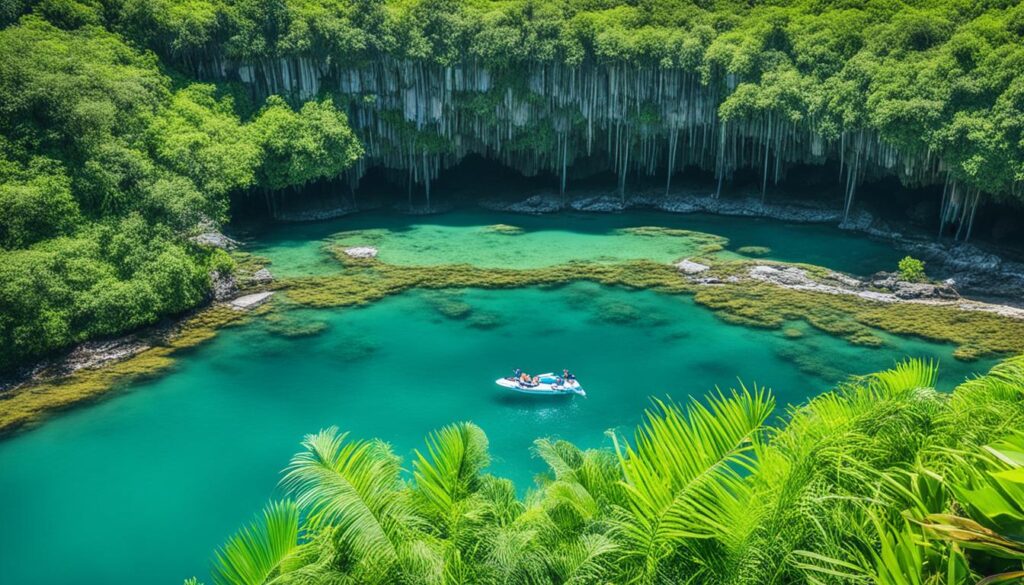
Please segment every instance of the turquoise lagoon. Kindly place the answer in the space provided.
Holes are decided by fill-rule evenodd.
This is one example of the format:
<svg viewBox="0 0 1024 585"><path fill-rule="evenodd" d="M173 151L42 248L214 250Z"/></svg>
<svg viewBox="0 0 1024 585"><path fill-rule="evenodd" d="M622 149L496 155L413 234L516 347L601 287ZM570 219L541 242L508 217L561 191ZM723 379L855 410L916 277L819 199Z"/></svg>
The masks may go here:
<svg viewBox="0 0 1024 585"><path fill-rule="evenodd" d="M305 434L334 425L359 438L380 437L407 460L428 432L455 420L478 423L490 437L494 473L513 478L524 492L544 466L529 451L534 438L553 435L587 447L608 446L607 429L630 432L654 396L683 401L742 383L770 386L781 404L799 403L831 387L841 377L881 369L908 355L937 359L941 364L941 386L948 388L992 362L965 364L951 359L952 347L888 335L886 348L859 348L796 324L805 334L792 340L779 332L728 325L686 297L576 283L560 287L507 290L413 291L360 308L280 311L222 331L214 340L183 355L169 374L119 390L107 400L59 415L40 427L0 443L0 582L20 585L177 583L192 575L207 579L210 553L276 492L279 474ZM745 245L771 246L774 259L811 262L861 274L892 266L897 255L886 245L825 228L736 219L652 215L527 217L461 213L425 218L368 214L325 223L275 227L250 244L252 250L270 257L277 274L309 274L338 269L325 248L333 243L375 243L386 261L409 264L471 262L483 265L544 266L575 258L617 260L639 257L670 261L693 249L687 238L625 235L621 228L658 225L729 236L728 250ZM492 382L517 367L533 372L571 367L588 390L588 398L542 398L503 393ZM511 237L484 229L496 223L519 225L525 233Z"/></svg>

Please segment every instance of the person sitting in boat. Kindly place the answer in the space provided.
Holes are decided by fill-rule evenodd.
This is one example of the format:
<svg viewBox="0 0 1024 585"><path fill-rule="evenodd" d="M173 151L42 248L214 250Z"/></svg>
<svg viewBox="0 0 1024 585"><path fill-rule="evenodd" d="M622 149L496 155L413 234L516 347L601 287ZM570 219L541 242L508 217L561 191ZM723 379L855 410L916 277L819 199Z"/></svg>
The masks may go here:
<svg viewBox="0 0 1024 585"><path fill-rule="evenodd" d="M527 373L520 371L518 378L519 382L524 383L522 384L530 385L532 379Z"/></svg>
<svg viewBox="0 0 1024 585"><path fill-rule="evenodd" d="M567 381L572 382L570 381L575 381L576 379L575 375L571 373L568 369L563 369L563 378Z"/></svg>
<svg viewBox="0 0 1024 585"><path fill-rule="evenodd" d="M514 371L512 378L516 380L520 379L523 373L521 369L517 367Z"/></svg>

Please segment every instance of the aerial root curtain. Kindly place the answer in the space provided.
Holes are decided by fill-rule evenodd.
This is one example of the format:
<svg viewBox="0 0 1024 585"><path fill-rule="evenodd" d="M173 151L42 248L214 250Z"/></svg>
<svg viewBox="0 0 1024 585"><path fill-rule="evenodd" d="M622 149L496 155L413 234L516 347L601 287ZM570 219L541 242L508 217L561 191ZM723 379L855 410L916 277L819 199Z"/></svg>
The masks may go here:
<svg viewBox="0 0 1024 585"><path fill-rule="evenodd" d="M967 237L980 195L951 183L945 163L931 151L903 152L870 129L848 129L831 138L822 134L812 116L795 121L771 109L723 121L718 108L740 82L733 75L705 85L699 73L650 66L586 63L575 68L559 63L524 64L513 72L495 72L472 61L449 66L383 57L358 67L348 68L307 58L267 59L245 64L215 61L201 73L210 77L242 80L259 96L278 94L304 101L326 90L347 97L351 123L364 142L367 157L347 173L354 184L372 165L406 173L411 203L415 184L420 198L429 203L431 179L469 154L486 156L530 176L545 171L558 177L559 191L566 192L573 162L584 157L595 161L618 176L618 192L624 198L628 176L664 173L666 191L670 191L672 173L690 166L714 173L717 196L739 168L757 171L762 197L794 166L838 161L846 216L852 211L858 185L867 179L897 175L906 185L947 184L942 203L942 223L954 222L961 237Z"/></svg>

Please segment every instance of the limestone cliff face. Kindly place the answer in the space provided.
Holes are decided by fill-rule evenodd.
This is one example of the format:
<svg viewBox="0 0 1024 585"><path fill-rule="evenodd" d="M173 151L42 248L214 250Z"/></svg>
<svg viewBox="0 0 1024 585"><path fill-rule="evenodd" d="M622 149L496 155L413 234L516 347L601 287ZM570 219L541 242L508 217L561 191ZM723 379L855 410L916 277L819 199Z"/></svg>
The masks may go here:
<svg viewBox="0 0 1024 585"><path fill-rule="evenodd" d="M429 201L431 179L472 152L495 159L530 176L544 170L559 175L563 191L573 176L611 170L618 175L620 192L630 175L664 173L667 189L673 172L689 165L713 172L720 186L739 169L753 169L761 175L762 189L781 180L793 165L838 161L848 211L858 183L869 177L898 176L906 185L946 184L943 206L943 221L963 222L975 208L979 195L948 181L943 161L929 152L902 152L869 130L849 130L826 137L813 119L791 120L769 113L723 121L718 108L740 81L731 75L708 81L695 72L632 65L588 63L573 68L560 63L539 63L506 71L493 71L471 62L447 66L382 57L358 66L300 58L241 63L218 62L203 71L204 76L242 80L259 96L279 94L301 102L323 92L339 93L349 99L350 121L363 140L368 155L349 174L354 182L369 168L376 165L402 175L412 185L420 186Z"/></svg>

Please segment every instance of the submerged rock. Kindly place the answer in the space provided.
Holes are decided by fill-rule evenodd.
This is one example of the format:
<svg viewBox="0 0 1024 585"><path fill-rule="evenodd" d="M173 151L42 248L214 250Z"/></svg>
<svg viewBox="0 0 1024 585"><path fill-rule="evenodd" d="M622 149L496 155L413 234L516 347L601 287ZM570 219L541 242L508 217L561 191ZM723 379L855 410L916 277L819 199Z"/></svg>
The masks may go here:
<svg viewBox="0 0 1024 585"><path fill-rule="evenodd" d="M266 302L274 293L272 290L268 292L263 292L246 295L236 298L230 301L229 304L232 308L239 310L248 310L259 306Z"/></svg>
<svg viewBox="0 0 1024 585"><path fill-rule="evenodd" d="M484 232L505 235L520 235L526 232L524 229L517 226L506 224L495 224L482 228Z"/></svg>
<svg viewBox="0 0 1024 585"><path fill-rule="evenodd" d="M267 268L263 268L253 273L250 279L250 283L257 285L265 285L273 282L274 278L271 272Z"/></svg>
<svg viewBox="0 0 1024 585"><path fill-rule="evenodd" d="M676 267L682 272L689 275L698 274L709 270L709 266L687 259L683 259L676 264Z"/></svg>
<svg viewBox="0 0 1024 585"><path fill-rule="evenodd" d="M343 253L349 257L359 259L369 259L376 258L378 254L378 249L370 246L359 246L344 249Z"/></svg>

